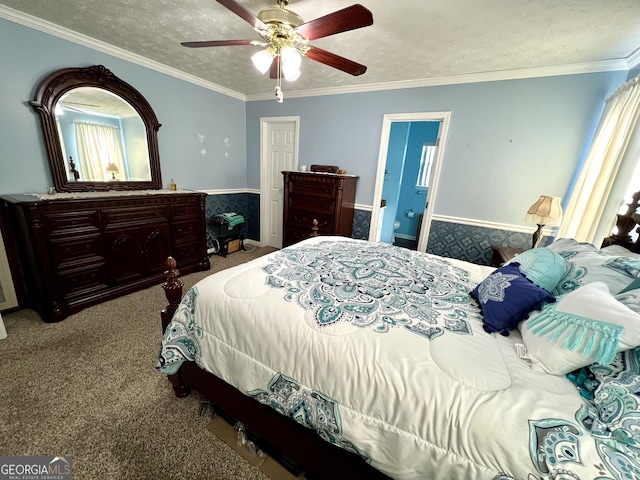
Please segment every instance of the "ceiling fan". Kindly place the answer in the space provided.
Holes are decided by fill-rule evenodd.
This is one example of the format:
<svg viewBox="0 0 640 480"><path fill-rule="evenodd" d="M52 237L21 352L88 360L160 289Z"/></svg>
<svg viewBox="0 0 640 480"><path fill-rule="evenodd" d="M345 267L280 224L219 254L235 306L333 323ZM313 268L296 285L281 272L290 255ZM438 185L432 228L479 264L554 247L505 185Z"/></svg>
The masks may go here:
<svg viewBox="0 0 640 480"><path fill-rule="evenodd" d="M227 46L257 46L266 47L252 56L253 63L263 75L269 69L271 78L277 80L276 91L276 101L282 102L281 78L291 81L296 79L300 74L299 67L303 56L355 76L364 74L367 67L348 59L308 44L309 41L372 25L373 21L372 13L360 4L353 5L305 23L299 15L286 8L290 0L277 0L278 6L264 8L256 16L234 0L215 0L253 26L263 40L223 40L184 42L180 45L193 48Z"/></svg>

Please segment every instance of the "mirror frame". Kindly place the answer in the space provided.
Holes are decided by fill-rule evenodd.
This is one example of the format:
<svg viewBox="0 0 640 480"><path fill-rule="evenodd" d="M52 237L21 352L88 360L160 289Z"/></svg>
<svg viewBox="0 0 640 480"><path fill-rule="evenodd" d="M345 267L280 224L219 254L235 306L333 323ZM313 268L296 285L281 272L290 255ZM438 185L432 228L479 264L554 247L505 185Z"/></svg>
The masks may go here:
<svg viewBox="0 0 640 480"><path fill-rule="evenodd" d="M48 159L56 192L82 192L91 191L161 189L162 187L157 132L161 125L148 101L133 87L116 76L102 64L83 68L69 68L57 70L45 78L38 88L35 100L28 102L40 116ZM145 124L151 177L151 181L120 181L106 182L74 181L68 179L66 167L67 159L64 157L55 115L55 108L58 101L64 94L78 87L96 87L113 93L130 104L139 114Z"/></svg>

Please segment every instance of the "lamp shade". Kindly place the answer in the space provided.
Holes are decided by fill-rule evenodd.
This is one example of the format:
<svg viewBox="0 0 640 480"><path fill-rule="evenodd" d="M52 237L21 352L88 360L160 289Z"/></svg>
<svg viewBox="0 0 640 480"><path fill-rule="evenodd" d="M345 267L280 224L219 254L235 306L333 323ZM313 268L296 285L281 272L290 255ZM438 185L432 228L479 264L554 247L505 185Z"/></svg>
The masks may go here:
<svg viewBox="0 0 640 480"><path fill-rule="evenodd" d="M264 75L269 69L272 63L274 57L272 53L267 49L266 50L262 50L256 53L251 57L254 64L257 69Z"/></svg>
<svg viewBox="0 0 640 480"><path fill-rule="evenodd" d="M112 162L109 162L106 167L106 172L111 175L111 179L114 180L116 179L115 174L120 172L116 164Z"/></svg>
<svg viewBox="0 0 640 480"><path fill-rule="evenodd" d="M537 202L530 207L525 216L525 220L539 225L556 226L560 224L562 217L562 210L560 202L560 197L540 196Z"/></svg>
<svg viewBox="0 0 640 480"><path fill-rule="evenodd" d="M283 48L281 53L282 63L282 70L286 80L289 81L294 81L300 76L301 56L295 48L287 46L288 47Z"/></svg>

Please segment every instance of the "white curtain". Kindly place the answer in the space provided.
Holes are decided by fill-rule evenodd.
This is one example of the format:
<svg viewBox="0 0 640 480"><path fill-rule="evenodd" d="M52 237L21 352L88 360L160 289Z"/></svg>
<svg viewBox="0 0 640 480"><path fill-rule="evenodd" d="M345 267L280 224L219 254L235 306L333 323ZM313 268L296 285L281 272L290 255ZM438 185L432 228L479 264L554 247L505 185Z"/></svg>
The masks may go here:
<svg viewBox="0 0 640 480"><path fill-rule="evenodd" d="M640 76L622 85L606 102L605 108L586 158L564 213L564 217L557 234L558 238L569 237L599 246L604 238L609 235L614 224L616 214L623 200L632 175L640 156L640 129L637 124L640 113Z"/></svg>
<svg viewBox="0 0 640 480"><path fill-rule="evenodd" d="M114 163L120 172L115 176L120 180L126 180L126 173L120 128L108 125L80 122L76 122L75 127L78 158L82 181L107 181L111 179L111 174L106 171L107 163Z"/></svg>

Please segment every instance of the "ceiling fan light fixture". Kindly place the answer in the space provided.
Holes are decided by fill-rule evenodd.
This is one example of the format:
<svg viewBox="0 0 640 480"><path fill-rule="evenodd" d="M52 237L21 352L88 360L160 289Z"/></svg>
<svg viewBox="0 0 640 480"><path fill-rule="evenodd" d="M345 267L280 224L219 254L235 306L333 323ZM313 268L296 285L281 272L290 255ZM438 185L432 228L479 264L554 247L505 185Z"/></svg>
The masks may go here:
<svg viewBox="0 0 640 480"><path fill-rule="evenodd" d="M270 49L266 49L260 51L256 53L251 57L252 61L257 69L264 75L269 69L272 63L274 56L269 50Z"/></svg>
<svg viewBox="0 0 640 480"><path fill-rule="evenodd" d="M282 63L282 72L284 76L287 81L294 81L300 76L301 56L297 49L291 46L287 46L282 49L281 53Z"/></svg>
<svg viewBox="0 0 640 480"><path fill-rule="evenodd" d="M284 79L290 82L297 80L300 76L301 74L300 70L290 71L286 71L283 69Z"/></svg>

